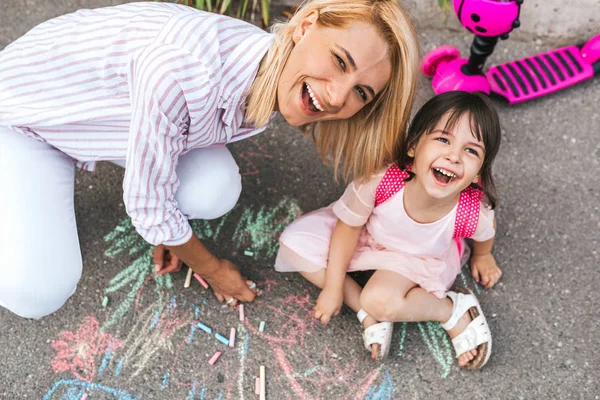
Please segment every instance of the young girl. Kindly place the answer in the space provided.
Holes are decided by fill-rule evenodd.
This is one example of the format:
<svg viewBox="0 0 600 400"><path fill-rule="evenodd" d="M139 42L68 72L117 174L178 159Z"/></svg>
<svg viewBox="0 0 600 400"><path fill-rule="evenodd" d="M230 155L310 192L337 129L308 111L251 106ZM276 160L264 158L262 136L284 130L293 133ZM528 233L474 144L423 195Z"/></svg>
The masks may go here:
<svg viewBox="0 0 600 400"><path fill-rule="evenodd" d="M462 238L473 238L472 274L476 281L490 288L499 280L501 273L491 253L495 228L493 208L496 202L496 193L491 173L492 164L500 145L500 127L497 114L491 102L483 96L461 92L450 92L435 97L426 103L414 118L401 149L399 162L366 179L358 178L350 184L341 198L330 206L305 215L289 226L282 235L275 267L279 272L298 271L308 280L323 289L317 300L314 316L326 325L331 317L339 313L343 301L356 312L365 329L363 336L365 347L376 357L384 358L389 350L394 321L440 321L452 339L459 365L480 369L489 359L492 343L488 325L477 300L472 293L448 291L470 253ZM360 287L346 272L377 269L364 288ZM486 204L481 202L485 194Z"/></svg>

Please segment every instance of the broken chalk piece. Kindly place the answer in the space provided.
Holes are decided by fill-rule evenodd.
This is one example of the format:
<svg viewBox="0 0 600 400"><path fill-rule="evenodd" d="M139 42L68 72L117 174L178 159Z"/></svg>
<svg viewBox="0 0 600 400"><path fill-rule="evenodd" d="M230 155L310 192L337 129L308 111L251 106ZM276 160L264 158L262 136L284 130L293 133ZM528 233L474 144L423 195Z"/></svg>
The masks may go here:
<svg viewBox="0 0 600 400"><path fill-rule="evenodd" d="M188 269L186 277L184 284L184 288L189 288L191 283L191 279L193 272L193 270L192 269L188 267Z"/></svg>
<svg viewBox="0 0 600 400"><path fill-rule="evenodd" d="M257 377L255 379L255 393L256 395L260 395L260 390L261 385L260 383L260 379L261 378Z"/></svg>
<svg viewBox="0 0 600 400"><path fill-rule="evenodd" d="M244 306L243 304L239 304L238 308L239 310L239 321L243 323L245 318L244 310Z"/></svg>
<svg viewBox="0 0 600 400"><path fill-rule="evenodd" d="M252 282L252 283L249 287L250 290L252 290L256 288L256 286L257 286L255 282Z"/></svg>
<svg viewBox="0 0 600 400"><path fill-rule="evenodd" d="M230 331L229 344L230 347L234 347L235 345L235 340L236 332L235 328L232 327Z"/></svg>
<svg viewBox="0 0 600 400"><path fill-rule="evenodd" d="M217 351L211 358L208 362L211 366L218 360L222 353Z"/></svg>
<svg viewBox="0 0 600 400"><path fill-rule="evenodd" d="M229 340L227 338L222 335L218 333L215 333L215 335L216 339L227 346L229 346Z"/></svg>
<svg viewBox="0 0 600 400"><path fill-rule="evenodd" d="M260 365L260 400L266 400L266 383L265 370L265 366Z"/></svg>
<svg viewBox="0 0 600 400"><path fill-rule="evenodd" d="M244 255L249 256L253 256L254 254L253 252L249 250L245 250L244 253Z"/></svg>
<svg viewBox="0 0 600 400"><path fill-rule="evenodd" d="M265 321L261 321L259 325L259 332L264 332L265 325Z"/></svg>
<svg viewBox="0 0 600 400"><path fill-rule="evenodd" d="M198 328L202 329L203 330L209 334L212 334L212 329L209 327L200 322L197 323Z"/></svg>
<svg viewBox="0 0 600 400"><path fill-rule="evenodd" d="M102 307L107 307L107 306L109 302L109 300L107 296L106 295L103 299L102 303Z"/></svg>
<svg viewBox="0 0 600 400"><path fill-rule="evenodd" d="M209 287L208 283L201 277L198 275L194 273L193 275L195 279L197 279L200 284L206 289L210 288Z"/></svg>
<svg viewBox="0 0 600 400"><path fill-rule="evenodd" d="M81 398L80 400L86 400L88 398L88 394L86 393L84 393Z"/></svg>

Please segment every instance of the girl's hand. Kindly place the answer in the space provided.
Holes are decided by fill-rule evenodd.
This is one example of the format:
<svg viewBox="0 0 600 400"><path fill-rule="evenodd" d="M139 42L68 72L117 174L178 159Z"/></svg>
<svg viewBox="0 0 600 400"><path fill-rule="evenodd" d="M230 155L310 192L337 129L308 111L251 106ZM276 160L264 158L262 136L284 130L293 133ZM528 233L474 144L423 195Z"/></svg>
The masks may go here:
<svg viewBox="0 0 600 400"><path fill-rule="evenodd" d="M487 288L493 287L498 281L502 275L502 271L497 265L492 253L481 255L473 255L471 261L471 267L472 275L476 282Z"/></svg>
<svg viewBox="0 0 600 400"><path fill-rule="evenodd" d="M164 245L158 245L154 247L152 255L154 261L155 267L155 271L157 275L162 275L173 272L176 272L180 270L182 265L182 261L173 253L166 249Z"/></svg>
<svg viewBox="0 0 600 400"><path fill-rule="evenodd" d="M341 309L343 298L343 290L333 289L329 289L325 286L321 292L317 300L315 310L313 316L321 321L322 325L327 325L332 316L337 316Z"/></svg>

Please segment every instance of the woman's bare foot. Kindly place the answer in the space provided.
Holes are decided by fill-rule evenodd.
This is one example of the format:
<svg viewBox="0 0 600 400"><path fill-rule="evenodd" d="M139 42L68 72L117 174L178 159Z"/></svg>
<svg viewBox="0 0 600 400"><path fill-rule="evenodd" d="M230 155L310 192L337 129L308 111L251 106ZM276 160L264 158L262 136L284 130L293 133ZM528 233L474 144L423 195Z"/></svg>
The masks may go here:
<svg viewBox="0 0 600 400"><path fill-rule="evenodd" d="M472 320L468 310L459 320L453 328L447 331L451 339L461 334L468 325ZM464 366L474 359L477 354L477 350L473 349L462 354L458 356L457 360L460 367ZM451 304L452 308L452 302L448 297L447 299Z"/></svg>
<svg viewBox="0 0 600 400"><path fill-rule="evenodd" d="M364 329L368 328L369 327L379 322L371 316L367 316L363 321L363 325ZM377 359L378 357L379 349L380 345L376 343L375 343L371 345L372 357L372 359Z"/></svg>

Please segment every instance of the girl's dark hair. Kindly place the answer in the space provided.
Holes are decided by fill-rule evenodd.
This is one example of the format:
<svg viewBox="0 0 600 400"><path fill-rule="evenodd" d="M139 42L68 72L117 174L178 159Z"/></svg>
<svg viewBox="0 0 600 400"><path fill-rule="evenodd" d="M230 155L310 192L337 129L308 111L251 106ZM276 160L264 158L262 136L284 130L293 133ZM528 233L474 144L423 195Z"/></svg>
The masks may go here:
<svg viewBox="0 0 600 400"><path fill-rule="evenodd" d="M411 123L406 137L401 148L398 164L401 169L405 169L407 164L412 163L413 159L408 156L409 149L415 147L422 136L430 134L444 117L448 116L444 130L452 130L463 115L468 114L470 118L470 125L473 136L483 143L485 147L483 163L480 173L482 188L475 184L470 185L483 190L489 204L493 209L496 205L497 199L497 193L492 174L492 165L499 149L501 138L501 131L498 114L492 102L485 95L460 91L451 91L436 96L429 100L416 114ZM407 181L415 175L410 172Z"/></svg>

